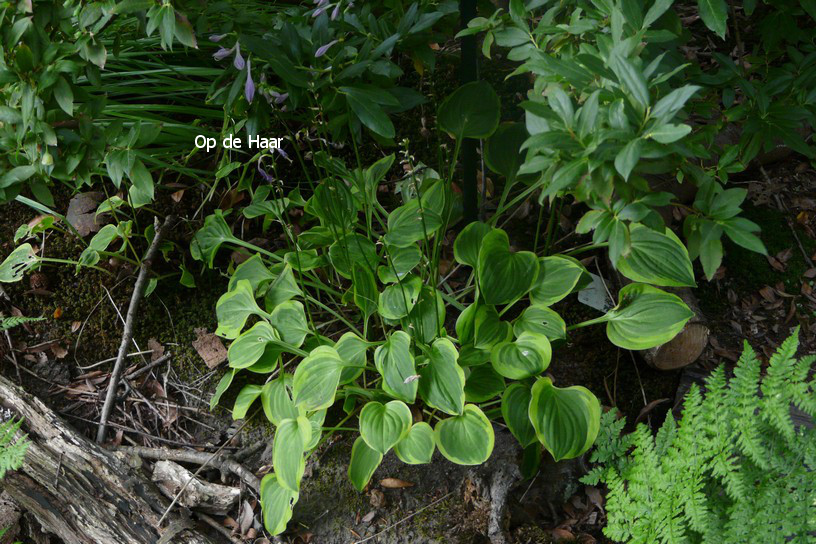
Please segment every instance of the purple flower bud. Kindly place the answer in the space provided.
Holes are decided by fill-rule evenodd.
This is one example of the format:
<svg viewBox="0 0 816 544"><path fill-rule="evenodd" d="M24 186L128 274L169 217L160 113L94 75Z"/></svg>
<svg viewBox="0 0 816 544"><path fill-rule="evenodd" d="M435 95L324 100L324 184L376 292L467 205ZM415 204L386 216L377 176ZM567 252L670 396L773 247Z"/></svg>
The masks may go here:
<svg viewBox="0 0 816 544"><path fill-rule="evenodd" d="M276 152L286 159L291 161L290 157L288 155L282 148L277 147L272 149L274 150L272 151Z"/></svg>
<svg viewBox="0 0 816 544"><path fill-rule="evenodd" d="M262 179L268 183L275 183L275 178L265 171L262 166L262 160L260 157L257 164L257 169Z"/></svg>
<svg viewBox="0 0 816 544"><path fill-rule="evenodd" d="M245 62L240 52L240 45L236 42L235 48L234 67L238 70L243 70L245 66Z"/></svg>
<svg viewBox="0 0 816 544"><path fill-rule="evenodd" d="M329 1L330 0L313 0L313 3L317 5L319 7L325 6Z"/></svg>
<svg viewBox="0 0 816 544"><path fill-rule="evenodd" d="M332 41L318 48L314 55L316 59L317 58L321 57L326 54L329 49L335 44L338 43L338 40L332 40Z"/></svg>
<svg viewBox="0 0 816 544"><path fill-rule="evenodd" d="M221 47L213 54L213 58L217 61L223 60L227 57L233 53L233 49L228 49Z"/></svg>
<svg viewBox="0 0 816 544"><path fill-rule="evenodd" d="M245 86L245 96L246 100L250 103L253 101L255 93L255 85L251 73L251 60L248 59L246 64L247 72L247 76Z"/></svg>
<svg viewBox="0 0 816 544"><path fill-rule="evenodd" d="M317 17L324 13L330 6L326 5L318 8L313 12L312 17L312 18L316 18Z"/></svg>
<svg viewBox="0 0 816 544"><path fill-rule="evenodd" d="M275 104L279 105L287 100L289 95L288 93L284 93L282 94L278 94L278 95L275 100Z"/></svg>
<svg viewBox="0 0 816 544"><path fill-rule="evenodd" d="M221 41L228 34L214 34L209 37L209 41L216 43Z"/></svg>
<svg viewBox="0 0 816 544"><path fill-rule="evenodd" d="M341 4L339 1L333 10L330 18L333 22L334 21L339 17Z"/></svg>

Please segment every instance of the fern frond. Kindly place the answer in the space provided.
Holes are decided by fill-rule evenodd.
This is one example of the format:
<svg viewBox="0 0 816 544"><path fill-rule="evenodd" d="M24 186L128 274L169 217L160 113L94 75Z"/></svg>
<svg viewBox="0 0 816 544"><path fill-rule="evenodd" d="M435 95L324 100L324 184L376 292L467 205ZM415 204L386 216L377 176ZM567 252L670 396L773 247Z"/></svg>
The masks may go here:
<svg viewBox="0 0 816 544"><path fill-rule="evenodd" d="M25 454L29 445L28 441L25 436L17 438L16 434L22 424L22 419L13 419L13 418L0 425L0 479L2 479L9 470L16 470L22 466Z"/></svg>
<svg viewBox="0 0 816 544"><path fill-rule="evenodd" d="M0 317L0 332L11 329L18 326L25 324L44 320L46 318L38 317L10 316L12 317Z"/></svg>

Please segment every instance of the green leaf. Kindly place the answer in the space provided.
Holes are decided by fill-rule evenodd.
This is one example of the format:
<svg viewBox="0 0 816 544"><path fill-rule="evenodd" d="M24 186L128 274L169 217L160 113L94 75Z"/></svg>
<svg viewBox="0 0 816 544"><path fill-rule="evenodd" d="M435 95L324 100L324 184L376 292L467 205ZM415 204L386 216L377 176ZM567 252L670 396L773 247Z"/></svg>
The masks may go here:
<svg viewBox="0 0 816 544"><path fill-rule="evenodd" d="M93 237L86 248L82 252L78 260L77 269L81 266L92 266L97 264L100 260L100 256L99 252L107 250L108 246L119 236L119 230L116 225L109 224L101 228Z"/></svg>
<svg viewBox="0 0 816 544"><path fill-rule="evenodd" d="M269 284L278 277L278 276L267 268L259 254L255 254L238 266L233 273L229 280L228 289L233 289L236 284L242 280L247 280L256 294L263 294L267 289Z"/></svg>
<svg viewBox="0 0 816 544"><path fill-rule="evenodd" d="M733 218L722 222L723 229L728 237L735 243L749 250L763 255L767 255L767 250L760 238L753 234L752 231L759 230L757 226L751 222L742 218Z"/></svg>
<svg viewBox="0 0 816 544"><path fill-rule="evenodd" d="M417 276L412 276L397 283L388 286L379 296L378 309L381 316L387 319L398 320L408 315L414 307L418 299L423 286L421 278Z"/></svg>
<svg viewBox="0 0 816 544"><path fill-rule="evenodd" d="M295 406L290 394L292 383L292 375L288 374L284 374L283 380L279 378L266 383L261 392L261 399L264 412L268 420L277 426L283 421L287 419L296 419L301 415L299 411Z"/></svg>
<svg viewBox="0 0 816 544"><path fill-rule="evenodd" d="M379 263L379 259L375 245L368 237L354 233L345 236L331 245L329 249L329 258L332 264L340 275L348 279L352 279L352 267L355 263L372 271L375 271Z"/></svg>
<svg viewBox="0 0 816 544"><path fill-rule="evenodd" d="M512 336L512 326L507 322L501 320L494 306L479 305L476 311L474 322L474 346L478 349L488 350L498 343L509 340Z"/></svg>
<svg viewBox="0 0 816 544"><path fill-rule="evenodd" d="M521 383L513 383L506 390L502 397L501 410L502 416L509 430L524 448L537 440L536 434L529 417L529 408L532 395L531 390L529 386Z"/></svg>
<svg viewBox="0 0 816 544"><path fill-rule="evenodd" d="M650 100L648 88L646 80L641 71L628 59L624 57L618 52L614 51L609 56L608 61L608 65L612 70L627 93L633 104L642 112L649 106Z"/></svg>
<svg viewBox="0 0 816 544"><path fill-rule="evenodd" d="M537 305L549 306L561 300L574 291L583 277L588 274L584 266L574 259L562 256L552 256L539 259L539 271L534 285L530 293L530 301Z"/></svg>
<svg viewBox="0 0 816 544"><path fill-rule="evenodd" d="M513 302L526 294L534 284L538 273L538 259L534 253L527 251L511 253L508 236L503 230L495 229L484 236L479 253L478 264L478 275L480 291L487 304L504 304Z"/></svg>
<svg viewBox="0 0 816 544"><path fill-rule="evenodd" d="M411 331L412 336L418 341L426 344L431 342L442 333L445 321L446 307L441 292L427 285L423 285L418 301L407 317L401 320L402 329Z"/></svg>
<svg viewBox="0 0 816 544"><path fill-rule="evenodd" d="M479 139L489 137L496 129L499 123L500 115L500 101L492 87L484 81L474 81L460 87L444 100L440 106L438 114L438 123L441 129L453 135L456 139L469 138Z"/></svg>
<svg viewBox="0 0 816 544"><path fill-rule="evenodd" d="M551 345L547 337L542 334L530 332L524 332L514 341L497 344L491 351L491 362L495 370L504 377L512 379L521 380L538 375L548 367L552 357Z"/></svg>
<svg viewBox="0 0 816 544"><path fill-rule="evenodd" d="M207 216L205 220L204 225L195 235L191 244L190 252L194 259L205 262L209 268L212 268L215 255L222 244L226 242L234 240L232 233L224 218L221 210L217 210L214 214Z"/></svg>
<svg viewBox="0 0 816 544"><path fill-rule="evenodd" d="M472 404L467 404L462 415L448 418L438 422L434 430L434 436L437 446L444 457L457 464L464 465L478 465L484 463L491 455L494 445L494 432L490 421L478 407Z"/></svg>
<svg viewBox="0 0 816 544"><path fill-rule="evenodd" d="M222 395L225 393L231 384L238 369L229 369L222 377L217 385L214 393L209 405L210 410L214 410L218 404Z"/></svg>
<svg viewBox="0 0 816 544"><path fill-rule="evenodd" d="M348 472L349 479L357 490L362 492L370 480L373 474L382 461L383 455L368 446L361 436L355 440L352 448L351 457Z"/></svg>
<svg viewBox="0 0 816 544"><path fill-rule="evenodd" d="M691 260L685 246L669 228L662 233L637 223L632 223L630 227L630 251L619 258L617 262L617 268L619 272L631 280L655 285L676 287L683 286L696 287Z"/></svg>
<svg viewBox="0 0 816 544"><path fill-rule="evenodd" d="M422 258L422 251L415 245L409 245L403 248L391 247L386 247L386 254L388 258L387 264L378 268L377 275L382 283L394 283L403 278L413 270L420 262Z"/></svg>
<svg viewBox="0 0 816 544"><path fill-rule="evenodd" d="M241 332L249 315L267 316L258 306L250 282L246 280L241 280L236 284L235 288L222 295L216 303L216 310L218 321L218 327L215 334L228 339L236 339Z"/></svg>
<svg viewBox="0 0 816 544"><path fill-rule="evenodd" d="M422 206L420 200L414 199L404 205L397 208L389 214L387 232L385 236L385 243L400 248L407 247L420 240L429 239L442 225L442 218L433 210Z"/></svg>
<svg viewBox="0 0 816 544"><path fill-rule="evenodd" d="M385 138L393 138L395 135L394 125L380 105L372 101L359 97L355 94L347 94L346 96L349 106L352 111L359 119L362 124L377 134Z"/></svg>
<svg viewBox="0 0 816 544"><path fill-rule="evenodd" d="M262 390L262 386L249 384L243 387L236 398L232 413L233 420L237 420L245 418L248 411L261 394Z"/></svg>
<svg viewBox="0 0 816 544"><path fill-rule="evenodd" d="M494 229L485 223L479 221L475 221L467 225L457 236L454 243L454 254L456 261L462 264L470 266L475 269L478 265L478 257L483 238Z"/></svg>
<svg viewBox="0 0 816 544"><path fill-rule="evenodd" d="M126 14L141 11L146 11L156 4L151 0L120 0L112 9L112 14Z"/></svg>
<svg viewBox="0 0 816 544"><path fill-rule="evenodd" d="M73 93L70 84L66 81L64 77L59 77L54 88L54 96L58 104L63 111L70 116L73 116Z"/></svg>
<svg viewBox="0 0 816 544"><path fill-rule="evenodd" d="M625 145L617 155L614 162L616 169L625 180L628 180L629 176L634 168L636 167L640 159L642 144L642 140L638 138L630 141Z"/></svg>
<svg viewBox="0 0 816 544"><path fill-rule="evenodd" d="M372 345L351 332L346 332L336 343L335 348L344 364L340 379L340 384L345 384L354 380L362 373L366 363L366 351Z"/></svg>
<svg viewBox="0 0 816 544"><path fill-rule="evenodd" d="M0 282L9 283L20 281L23 277L26 271L33 267L39 261L33 251L31 244L26 243L19 246L8 255L0 265Z"/></svg>
<svg viewBox="0 0 816 544"><path fill-rule="evenodd" d="M415 362L410 350L411 339L409 335L403 331L396 331L380 346L375 351L374 358L376 368L383 377L382 388L388 395L408 403L413 403L416 397L417 389Z"/></svg>
<svg viewBox="0 0 816 544"><path fill-rule="evenodd" d="M505 388L505 382L503 377L495 371L492 365L486 364L470 367L470 373L467 377L465 385L465 397L467 402L476 403L481 403L492 399L501 394Z"/></svg>
<svg viewBox="0 0 816 544"><path fill-rule="evenodd" d="M279 485L292 491L299 492L300 484L305 468L304 451L311 438L312 429L309 421L305 416L300 416L295 419L289 418L280 422L275 434L273 448L273 466Z"/></svg>
<svg viewBox="0 0 816 544"><path fill-rule="evenodd" d="M297 296L301 296L302 292L294 276L292 267L288 264L286 264L280 274L271 283L264 298L264 306L268 312L274 311L277 306Z"/></svg>
<svg viewBox="0 0 816 544"><path fill-rule="evenodd" d="M628 350L641 350L651 348L667 342L676 336L694 314L679 297L644 284L635 283L626 286L619 291L619 304L602 318L607 321L607 336L613 344Z"/></svg>
<svg viewBox="0 0 816 544"><path fill-rule="evenodd" d="M698 0L698 9L700 17L709 29L716 33L720 38L725 39L726 29L726 25L728 14L728 6L725 0Z"/></svg>
<svg viewBox="0 0 816 544"><path fill-rule="evenodd" d="M338 353L334 348L326 346L319 346L312 350L310 354L300 362L295 372L293 382L293 397L295 405L309 411L321 410L330 407L334 402L335 394L338 386L343 363Z"/></svg>
<svg viewBox="0 0 816 544"><path fill-rule="evenodd" d="M500 125L490 138L486 141L484 149L484 157L485 163L492 171L514 181L521 165L524 161L524 157L521 151L522 146L529 136L524 123L505 123Z"/></svg>
<svg viewBox="0 0 816 544"><path fill-rule="evenodd" d="M533 305L525 309L513 325L514 334L518 337L525 332L540 334L545 336L551 341L566 339L566 324L559 314L547 306Z"/></svg>
<svg viewBox="0 0 816 544"><path fill-rule="evenodd" d="M651 112L651 117L659 121L666 122L672 120L685 104L700 88L699 86L687 85L672 91L658 101L655 105Z"/></svg>
<svg viewBox="0 0 816 544"><path fill-rule="evenodd" d="M650 138L662 144L669 144L677 141L683 138L691 132L691 126L684 124L672 124L670 123L654 128L643 137Z"/></svg>
<svg viewBox="0 0 816 544"><path fill-rule="evenodd" d="M292 516L294 506L298 500L299 494L280 485L275 474L270 474L265 475L261 482L260 493L264 524L265 529L272 535L277 535L285 531L287 524Z"/></svg>
<svg viewBox="0 0 816 544"><path fill-rule="evenodd" d="M412 421L411 411L403 401L394 400L384 404L374 401L366 403L360 413L359 422L361 435L370 448L384 455L397 443L405 437L411 427Z"/></svg>
<svg viewBox="0 0 816 544"><path fill-rule="evenodd" d="M599 431L601 410L599 400L585 387L575 386L564 388L556 388L549 378L541 378L532 386L532 394L529 406L529 417L539 440L550 453L556 461L578 457L592 446Z"/></svg>
<svg viewBox="0 0 816 544"><path fill-rule="evenodd" d="M239 336L233 341L228 350L229 366L233 368L247 368L253 365L260 359L270 342L276 342L280 340L278 333L270 324L265 321L261 321L252 326L251 328ZM283 351L281 348L278 353Z"/></svg>
<svg viewBox="0 0 816 544"><path fill-rule="evenodd" d="M154 182L151 174L144 164L140 159L136 159L128 175L132 185L129 190L130 199L133 207L139 207L148 204L153 201L154 193Z"/></svg>
<svg viewBox="0 0 816 544"><path fill-rule="evenodd" d="M429 406L451 415L460 415L464 409L465 399L465 377L463 369L457 364L458 353L453 343L449 339L440 338L434 341L428 356L428 364L420 369L419 392L425 403Z"/></svg>
<svg viewBox="0 0 816 544"><path fill-rule="evenodd" d="M307 320L303 305L299 302L289 300L278 305L271 313L269 319L271 324L277 331L284 342L296 347L300 347L303 343L306 337L310 332L307 324Z"/></svg>
<svg viewBox="0 0 816 544"><path fill-rule="evenodd" d="M378 293L375 279L371 269L365 265L361 265L355 262L352 268L352 277L353 297L355 305L361 310L366 319L377 311L377 301L382 299L382 294Z"/></svg>
<svg viewBox="0 0 816 544"><path fill-rule="evenodd" d="M426 464L431 462L435 446L433 429L426 422L418 422L412 426L405 437L398 443L394 447L394 451L399 459L404 463L412 465Z"/></svg>

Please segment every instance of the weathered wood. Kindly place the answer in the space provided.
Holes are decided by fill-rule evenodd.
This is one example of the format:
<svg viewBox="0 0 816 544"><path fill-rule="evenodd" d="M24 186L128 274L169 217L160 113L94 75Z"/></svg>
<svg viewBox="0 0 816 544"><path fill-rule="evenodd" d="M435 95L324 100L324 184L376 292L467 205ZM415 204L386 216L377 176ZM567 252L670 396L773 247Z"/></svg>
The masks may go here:
<svg viewBox="0 0 816 544"><path fill-rule="evenodd" d="M181 523L186 523L185 529L174 536L172 543L205 544L215 542L199 531L190 522L173 518L167 526L173 529L160 529L158 522L169 503L151 481L128 465L124 456L118 457L79 434L39 400L0 376L0 405L24 418L23 428L30 442L23 467L18 471L8 473L0 485L20 506L36 518L44 528L59 536L67 544L156 544L168 530L175 532Z"/></svg>
<svg viewBox="0 0 816 544"><path fill-rule="evenodd" d="M166 496L172 498L176 496L180 490L184 489L178 502L189 508L194 508L216 514L224 515L236 505L241 493L239 488L206 482L198 479L193 473L175 462L167 460L162 460L154 464L152 480L157 483Z"/></svg>

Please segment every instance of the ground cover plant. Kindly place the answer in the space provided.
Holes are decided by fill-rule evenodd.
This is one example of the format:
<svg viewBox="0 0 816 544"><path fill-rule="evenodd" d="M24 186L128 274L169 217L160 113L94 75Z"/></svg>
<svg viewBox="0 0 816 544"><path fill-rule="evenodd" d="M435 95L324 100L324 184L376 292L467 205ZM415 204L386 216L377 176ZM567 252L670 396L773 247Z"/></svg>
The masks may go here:
<svg viewBox="0 0 816 544"><path fill-rule="evenodd" d="M784 270L789 256L767 254L765 224L750 218L757 191L749 179L782 153L810 164L814 102L813 7L810 2L539 0L479 3L477 17L461 23L461 6L453 0L175 3L134 0L84 2L20 1L0 5L0 203L36 216L15 223L0 260L0 282L12 292L25 278L37 297L49 272L69 267L78 279L96 273L125 328L113 370L101 377L80 366L75 378L106 390L85 422L102 442L121 378L126 396L139 389L121 368L128 355L139 302L174 289L195 300L209 277L223 279L212 293L213 341L225 351L226 370L214 369L205 388L210 410L244 423L266 419L267 469L248 479L268 537L291 531L311 463L341 434L351 442L345 473L361 493L376 485L375 473L392 452L406 466L446 461L471 467L488 463L505 428L518 444L521 473L532 485L547 465L583 457L600 440L591 458L601 463L585 481L606 486L607 536L644 541L723 537L740 543L754 533L738 519L749 500L734 482L750 471L772 470L806 479L809 449L792 446L769 462L744 435L758 430L735 423L759 405L773 404L767 430L795 439L779 411L792 402L812 415L804 382L811 359L794 360L795 340L788 340L770 363L758 398L759 360L746 348L729 390L722 368L711 375L705 400L692 388L679 424L670 415L655 440L644 426L620 438L625 423L601 406L617 404L608 384L588 383L568 355L585 330L600 329L605 351L641 353L664 346L705 317L688 294L724 280L730 252ZM692 475L699 494L666 497L667 504L685 504L682 516L666 505L644 514L643 496ZM452 63L467 38L479 43L480 79L461 82ZM780 523L767 530L806 541L808 504L802 511L780 506ZM128 313L120 312L107 289L137 275ZM670 443L680 448L711 447L711 456L647 459ZM816 268L796 229L809 226L801 213L788 225L810 271ZM43 322L20 316L0 319L0 329L59 321L54 310ZM226 146L234 138L275 137L272 147ZM727 451L747 460L740 468L715 464ZM593 310L574 311L590 292L601 293ZM808 312L791 301L783 325ZM707 427L720 442L690 442ZM711 422L734 401L743 410ZM70 240L69 251L50 251L54 240ZM806 496L810 488L797 480L790 493ZM796 366L798 381L774 374ZM809 302L812 280L800 289Z"/></svg>

